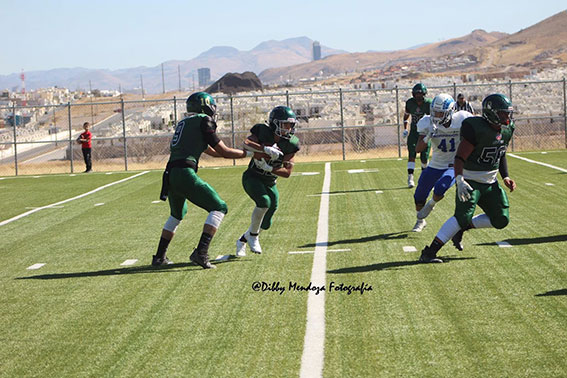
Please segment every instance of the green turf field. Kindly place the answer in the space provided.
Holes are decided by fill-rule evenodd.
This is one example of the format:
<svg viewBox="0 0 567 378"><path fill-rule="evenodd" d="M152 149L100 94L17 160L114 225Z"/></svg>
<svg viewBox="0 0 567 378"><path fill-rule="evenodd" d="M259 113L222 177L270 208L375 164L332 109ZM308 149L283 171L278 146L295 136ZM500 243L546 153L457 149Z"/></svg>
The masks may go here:
<svg viewBox="0 0 567 378"><path fill-rule="evenodd" d="M292 177L278 180L281 202L271 229L260 236L265 253L217 262L218 270L204 270L188 263L207 213L191 205L167 253L176 264L158 269L149 266L170 208L165 202L157 203L162 172L152 171L57 206L40 210L0 226L0 376L75 377L127 376L256 377L272 376L297 377L300 372L306 327L307 292L289 290L289 283L309 285L314 253L292 253L314 251L325 163L297 164ZM503 230L483 229L464 233L465 251L459 252L448 244L440 252L445 264L418 264L419 251L428 244L454 209L454 187L436 207L422 233L409 232L415 222L413 190L406 188L405 159L332 162L329 204L325 306L324 377L558 377L567 375L567 226L567 173L511 157L507 158L511 175L519 186L510 196L511 224ZM11 177L0 179L0 223L34 208L54 204L142 172L100 173L73 176ZM199 170L199 174L214 186L230 209L211 245L210 256L234 255L234 242L247 227L253 205L240 184L243 167ZM567 151L551 151L547 154L522 152L516 155L567 169ZM372 287L364 292L328 291L329 284ZM255 281L286 288L285 292L252 290ZM138 259L133 266L120 266L127 259ZM36 270L25 269L40 262L46 265ZM512 247L502 248L496 242L508 242ZM414 247L416 252L405 252L403 247Z"/></svg>

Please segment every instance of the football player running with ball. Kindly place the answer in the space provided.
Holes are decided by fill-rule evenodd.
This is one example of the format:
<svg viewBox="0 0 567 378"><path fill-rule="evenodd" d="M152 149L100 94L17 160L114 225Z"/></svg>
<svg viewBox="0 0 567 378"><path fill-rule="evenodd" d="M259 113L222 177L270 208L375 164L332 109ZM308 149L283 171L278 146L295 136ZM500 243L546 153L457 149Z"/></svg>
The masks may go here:
<svg viewBox="0 0 567 378"><path fill-rule="evenodd" d="M242 182L244 189L251 199L256 203L252 212L250 225L248 229L236 242L236 257L242 257L246 255L246 243L250 247L251 251L258 254L262 253L259 238L260 231L270 229L273 216L278 206L279 195L276 183L277 177L289 177L293 169L293 158L300 148L298 139L294 134L297 123L296 115L288 106L277 106L270 112L268 123L257 124L252 127L250 136L244 142L246 149L255 153L242 177Z"/></svg>
<svg viewBox="0 0 567 378"><path fill-rule="evenodd" d="M157 251L152 260L152 266L167 265L173 263L165 256L168 246L175 233L177 227L187 212L187 200L208 212L201 236L197 247L190 256L190 260L205 269L216 268L209 262L208 249L211 241L228 210L226 203L222 200L213 187L200 178L197 174L199 159L203 152L211 156L231 159L242 158L253 156L251 152L227 147L219 138L216 133L216 104L212 96L205 92L197 92L188 97L186 104L189 116L178 123L170 145L170 157L163 176L160 199L164 200L169 199L170 215L163 228Z"/></svg>
<svg viewBox="0 0 567 378"><path fill-rule="evenodd" d="M444 194L455 183L453 166L455 156L460 140L460 130L462 122L473 115L466 111L455 112L456 102L449 94L440 94L434 97L431 105L430 114L421 118L417 125L419 137L416 149L417 153L425 150L430 142L432 147L433 155L427 167L421 174L414 194L414 198L417 214L417 221L412 231L421 232L426 225L425 219L433 209L437 202L444 198ZM428 202L427 199L433 188L433 196Z"/></svg>
<svg viewBox="0 0 567 378"><path fill-rule="evenodd" d="M441 228L430 246L426 246L422 251L419 261L426 263L439 263L444 262L435 255L445 243L452 239L457 249L462 250L462 236L464 231L473 228L488 228L493 227L499 229L506 227L509 222L509 203L506 193L498 183L497 176L499 172L506 187L512 192L516 187L516 183L509 177L507 163L505 154L513 134L515 126L512 118L513 108L512 104L507 97L501 94L493 94L486 97L482 103L482 117L471 117L464 120L461 127L461 141L454 160L454 169L456 177L457 191L456 206L454 216L448 219ZM473 217L477 204L485 213Z"/></svg>

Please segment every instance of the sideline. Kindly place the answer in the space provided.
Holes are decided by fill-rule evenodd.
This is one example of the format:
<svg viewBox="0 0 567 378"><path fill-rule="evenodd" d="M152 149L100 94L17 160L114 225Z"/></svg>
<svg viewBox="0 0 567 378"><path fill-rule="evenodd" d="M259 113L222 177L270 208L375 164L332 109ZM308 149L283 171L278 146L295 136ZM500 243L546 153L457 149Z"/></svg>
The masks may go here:
<svg viewBox="0 0 567 378"><path fill-rule="evenodd" d="M508 156L509 156L522 160L532 163L544 166L550 168L558 170L562 172L567 173L567 169L562 168L545 163L533 160L510 153L505 154Z"/></svg>
<svg viewBox="0 0 567 378"><path fill-rule="evenodd" d="M135 178L144 174L148 173L150 171L144 171L137 174L114 182L107 184L90 191L74 197L45 206L39 207L4 221L0 222L0 226L3 226L7 224L27 216L44 209L56 207L57 206L74 200L79 199L109 187L126 181Z"/></svg>
<svg viewBox="0 0 567 378"><path fill-rule="evenodd" d="M322 377L323 371L324 354L325 332L325 291L320 291L317 296L314 291L309 291L307 305L307 320L300 374L301 378L314 377ZM316 241L311 278L311 286L324 287L326 284L326 257L328 241L329 196L331 177L331 162L325 163L325 172L322 191L319 214Z"/></svg>

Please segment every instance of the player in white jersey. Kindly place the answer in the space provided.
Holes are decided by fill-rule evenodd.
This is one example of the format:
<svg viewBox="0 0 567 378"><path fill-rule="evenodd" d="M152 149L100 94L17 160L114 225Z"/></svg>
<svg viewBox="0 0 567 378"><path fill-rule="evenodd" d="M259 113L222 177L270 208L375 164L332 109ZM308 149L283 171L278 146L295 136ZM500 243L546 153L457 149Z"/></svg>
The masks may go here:
<svg viewBox="0 0 567 378"><path fill-rule="evenodd" d="M466 111L455 112L455 101L449 94L438 94L431 103L430 115L422 118L417 125L419 136L416 151L418 152L426 148L430 140L433 154L428 166L421 174L414 195L417 214L417 221L412 231L419 232L427 225L425 220L439 200L443 199L445 193L455 182L453 164L455 156L460 140L460 130L463 120L474 115ZM427 201L432 188L434 193L431 199Z"/></svg>

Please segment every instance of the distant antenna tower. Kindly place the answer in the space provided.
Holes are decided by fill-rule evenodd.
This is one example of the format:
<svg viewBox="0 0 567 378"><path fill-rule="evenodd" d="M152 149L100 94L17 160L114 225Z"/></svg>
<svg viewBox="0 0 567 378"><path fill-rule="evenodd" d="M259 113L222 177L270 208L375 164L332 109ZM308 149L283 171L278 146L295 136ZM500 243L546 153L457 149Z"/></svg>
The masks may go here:
<svg viewBox="0 0 567 378"><path fill-rule="evenodd" d="M25 76L23 68L20 76L20 78L22 83L22 87L21 92L23 94L25 94Z"/></svg>

